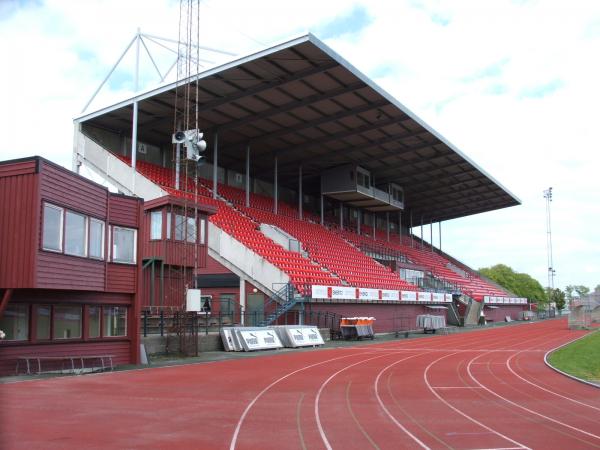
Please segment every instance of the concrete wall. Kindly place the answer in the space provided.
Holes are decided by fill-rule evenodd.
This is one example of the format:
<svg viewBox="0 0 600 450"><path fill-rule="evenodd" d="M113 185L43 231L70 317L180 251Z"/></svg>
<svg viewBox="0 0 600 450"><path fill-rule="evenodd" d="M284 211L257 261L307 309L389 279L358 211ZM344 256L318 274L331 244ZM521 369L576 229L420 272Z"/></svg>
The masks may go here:
<svg viewBox="0 0 600 450"><path fill-rule="evenodd" d="M150 181L114 155L85 135L81 132L77 132L75 147L76 151L75 158L76 163L82 164L114 185L122 192L129 195L135 195L145 199L149 200L161 197L167 194L159 186Z"/></svg>

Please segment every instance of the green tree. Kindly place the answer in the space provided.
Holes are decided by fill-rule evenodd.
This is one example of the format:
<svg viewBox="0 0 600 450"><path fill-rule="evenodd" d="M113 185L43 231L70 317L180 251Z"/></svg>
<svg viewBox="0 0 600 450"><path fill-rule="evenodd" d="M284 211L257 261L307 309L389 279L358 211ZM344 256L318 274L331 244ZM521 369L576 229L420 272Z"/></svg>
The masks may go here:
<svg viewBox="0 0 600 450"><path fill-rule="evenodd" d="M590 293L590 289L588 287L581 285L569 285L565 287L566 294L566 298L569 302L570 301L574 298L579 298L586 295Z"/></svg>
<svg viewBox="0 0 600 450"><path fill-rule="evenodd" d="M511 267L503 264L498 264L491 267L479 269L479 273L495 282L509 291L520 297L525 297L534 302L545 303L547 300L546 292L539 282L527 274L515 272Z"/></svg>
<svg viewBox="0 0 600 450"><path fill-rule="evenodd" d="M566 295L563 291L557 288L553 289L549 288L547 290L547 295L549 302L555 302L557 310L561 311L564 309L566 302L566 298L565 300Z"/></svg>
<svg viewBox="0 0 600 450"><path fill-rule="evenodd" d="M599 284L595 287L594 292L595 293L600 293L600 284Z"/></svg>

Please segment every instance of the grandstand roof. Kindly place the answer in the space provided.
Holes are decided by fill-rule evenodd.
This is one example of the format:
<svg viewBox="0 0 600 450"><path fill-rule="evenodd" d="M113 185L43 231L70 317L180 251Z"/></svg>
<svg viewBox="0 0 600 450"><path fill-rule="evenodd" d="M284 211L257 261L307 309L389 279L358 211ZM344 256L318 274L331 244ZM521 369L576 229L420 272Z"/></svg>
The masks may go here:
<svg viewBox="0 0 600 450"><path fill-rule="evenodd" d="M251 145L251 175L268 180L273 178L274 155L278 155L278 181L295 190L298 182L298 165L303 164L303 189L308 193L319 193L319 175L323 170L343 164L357 164L371 171L376 185L393 182L405 187L405 209L412 212L417 223L422 216L425 222L451 219L520 204L520 200L404 106L313 35L308 34L205 71L187 80L194 85L198 79L200 126L210 141L217 129L219 133L218 165L245 172L245 148ZM132 104L138 100L139 115L138 140L164 146L170 144L177 84L171 83L74 120L123 133L131 131ZM213 160L210 147L206 153L207 161Z"/></svg>

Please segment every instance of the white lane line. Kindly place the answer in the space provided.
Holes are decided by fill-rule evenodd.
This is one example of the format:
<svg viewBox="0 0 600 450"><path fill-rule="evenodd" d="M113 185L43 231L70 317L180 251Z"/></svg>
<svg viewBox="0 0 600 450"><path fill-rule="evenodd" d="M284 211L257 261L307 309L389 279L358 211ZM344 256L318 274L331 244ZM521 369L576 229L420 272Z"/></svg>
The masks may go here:
<svg viewBox="0 0 600 450"><path fill-rule="evenodd" d="M471 379L485 390L493 395L506 402L510 404L526 411L532 414L552 422L583 434L600 440L600 436L594 434L570 425L535 411L531 409L514 402L492 390L485 386L474 377L471 371L471 361L467 366L467 371ZM476 359L484 355L481 355L473 359Z"/></svg>
<svg viewBox="0 0 600 450"><path fill-rule="evenodd" d="M520 449L527 449L531 450L530 448L491 428L469 415L465 413L448 402L444 399L434 390L429 382L428 378L428 374L431 367L435 364L441 360L454 355L455 353L451 353L453 354L443 356L432 362L428 365L424 372L423 377L425 383L432 393L441 401L449 407L456 412L474 423L504 439L516 445ZM477 357L485 356L485 353Z"/></svg>
<svg viewBox="0 0 600 450"><path fill-rule="evenodd" d="M319 405L320 397L324 389L330 381L340 373L350 368L368 361L385 357L391 355L385 354L365 359L349 365L339 370L326 379L321 385L317 393L314 403L314 411L318 429L323 442L327 450L332 450L330 443L324 431L320 418L319 409Z"/></svg>
<svg viewBox="0 0 600 450"><path fill-rule="evenodd" d="M432 386L433 389L482 389L478 386Z"/></svg>
<svg viewBox="0 0 600 450"><path fill-rule="evenodd" d="M324 364L341 359L348 358L354 356L359 356L365 353L356 353L334 358L323 361L306 366L291 372L281 377L274 381L257 394L251 402L247 406L240 417L236 426L230 445L230 450L235 449L240 430L244 421L250 410L262 395L280 382L295 374L310 368Z"/></svg>
<svg viewBox="0 0 600 450"><path fill-rule="evenodd" d="M408 359L410 359L421 355L413 355L397 361L387 366L380 371L377 376L374 382L374 385L376 397L380 406L386 414L393 422L393 423L410 437L418 444L424 449L430 450L430 448L420 440L395 418L387 408L383 402L379 394L379 388L378 390L379 381L384 372L385 372L392 367Z"/></svg>
<svg viewBox="0 0 600 450"><path fill-rule="evenodd" d="M508 358L506 362L506 366L511 373L523 381L539 389L559 397L569 401L573 402L582 406L591 408L595 410L600 411L600 407L593 406L564 395L555 392L550 390L531 382L518 374L514 371L510 363L513 358L519 354L517 353Z"/></svg>

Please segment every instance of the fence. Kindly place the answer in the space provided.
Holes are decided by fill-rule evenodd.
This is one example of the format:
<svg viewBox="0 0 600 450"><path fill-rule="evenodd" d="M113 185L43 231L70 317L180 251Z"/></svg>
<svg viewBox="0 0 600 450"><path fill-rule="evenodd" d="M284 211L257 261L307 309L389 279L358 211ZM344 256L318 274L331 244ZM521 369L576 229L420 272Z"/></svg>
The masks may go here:
<svg viewBox="0 0 600 450"><path fill-rule="evenodd" d="M569 327L571 329L584 329L598 327L600 326L600 293L594 293L577 299L573 299L570 304Z"/></svg>

